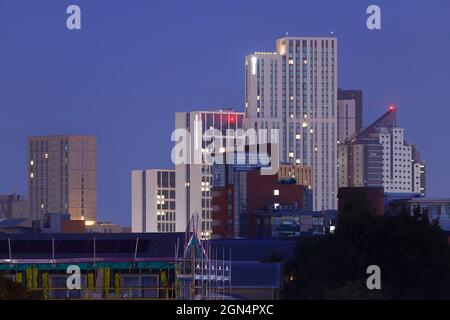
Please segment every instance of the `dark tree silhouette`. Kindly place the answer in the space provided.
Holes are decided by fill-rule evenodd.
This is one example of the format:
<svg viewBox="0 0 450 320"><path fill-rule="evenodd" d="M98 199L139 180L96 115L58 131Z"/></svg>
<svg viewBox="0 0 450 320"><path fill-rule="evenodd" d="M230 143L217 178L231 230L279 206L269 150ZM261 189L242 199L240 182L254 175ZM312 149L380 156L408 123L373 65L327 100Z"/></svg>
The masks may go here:
<svg viewBox="0 0 450 320"><path fill-rule="evenodd" d="M398 216L376 216L364 195L358 195L348 208L344 208L339 217L339 224L335 234L319 238L308 238L299 240L297 260L286 265L285 275L290 275L282 293L284 299L450 299L450 248L447 238L436 222L429 222L427 211L417 208L412 216L404 209ZM369 290L366 285L366 281L369 276L366 272L369 265L380 266L382 290Z"/></svg>
<svg viewBox="0 0 450 320"><path fill-rule="evenodd" d="M4 276L0 274L0 300L33 300L42 299L42 296L36 292L32 292L28 290L22 285L5 278Z"/></svg>

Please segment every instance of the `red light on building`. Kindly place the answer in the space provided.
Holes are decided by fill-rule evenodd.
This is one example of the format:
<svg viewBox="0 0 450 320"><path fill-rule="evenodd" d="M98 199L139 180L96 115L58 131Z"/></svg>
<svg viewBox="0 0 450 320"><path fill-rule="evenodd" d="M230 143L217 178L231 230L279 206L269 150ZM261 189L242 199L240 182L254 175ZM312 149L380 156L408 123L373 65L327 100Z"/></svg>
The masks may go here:
<svg viewBox="0 0 450 320"><path fill-rule="evenodd" d="M231 120L229 121L234 123L235 122L235 118L233 117L232 117L229 119Z"/></svg>
<svg viewBox="0 0 450 320"><path fill-rule="evenodd" d="M394 111L395 110L395 106L391 105L389 108L390 111Z"/></svg>

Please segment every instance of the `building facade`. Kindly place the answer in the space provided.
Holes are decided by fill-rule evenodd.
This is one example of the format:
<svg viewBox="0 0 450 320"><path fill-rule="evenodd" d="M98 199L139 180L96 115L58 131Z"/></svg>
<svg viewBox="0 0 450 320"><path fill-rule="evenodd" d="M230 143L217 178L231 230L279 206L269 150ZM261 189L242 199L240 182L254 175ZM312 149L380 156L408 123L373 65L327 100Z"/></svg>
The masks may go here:
<svg viewBox="0 0 450 320"><path fill-rule="evenodd" d="M339 143L345 143L346 140L354 136L359 133L362 129L363 121L363 92L360 90L344 90L338 89L338 95L337 110L338 116L337 125L338 139Z"/></svg>
<svg viewBox="0 0 450 320"><path fill-rule="evenodd" d="M404 136L404 129L397 125L396 109L390 106L389 111L351 140L339 145L338 165L339 169L339 187L384 187L385 193L413 193L425 196L425 163L421 159L415 146L405 141Z"/></svg>
<svg viewBox="0 0 450 320"><path fill-rule="evenodd" d="M256 52L245 57L245 69L246 79L245 84L246 128L279 130L280 161L310 166L313 170L313 185L314 210L337 209L337 172L336 168L337 154L337 39L333 37L285 37L277 40L276 45L276 52Z"/></svg>
<svg viewBox="0 0 450 320"><path fill-rule="evenodd" d="M334 232L337 222L337 211L307 211L295 209L267 209L265 210L259 210L255 212L256 220L256 237L261 238L290 238L304 236L322 236L326 234Z"/></svg>
<svg viewBox="0 0 450 320"><path fill-rule="evenodd" d="M306 186L312 190L313 183L312 174L312 166L306 166L294 164L286 163L280 163L278 173L278 177L279 181L283 181L295 180L295 183L301 185Z"/></svg>
<svg viewBox="0 0 450 320"><path fill-rule="evenodd" d="M72 220L82 220L91 223L96 221L96 137L90 136L60 135L62 136L52 136L30 137L28 141L28 185L30 208L32 219L42 221L45 213L63 213L70 214Z"/></svg>
<svg viewBox="0 0 450 320"><path fill-rule="evenodd" d="M171 169L151 169L147 170L132 170L132 232L146 233L171 232L184 232L186 228L185 224L180 224L176 217L176 193L175 170Z"/></svg>
<svg viewBox="0 0 450 320"><path fill-rule="evenodd" d="M227 136L227 130L234 130L243 129L243 123L244 113L235 111L228 109L229 110L185 112L176 113L176 119L175 123L176 129L187 130L190 135L185 145L187 151L184 155L184 161L176 164L176 168L177 220L177 224L186 228L188 223L193 215L199 216L199 231L202 238L207 239L211 237L212 229L211 189L212 183L212 165L206 161L204 157L212 154L213 150L208 147L211 143L202 138L206 131L210 129L218 130L223 136ZM223 143L224 148L228 144L225 137ZM200 159L196 159L196 155L200 154Z"/></svg>
<svg viewBox="0 0 450 320"><path fill-rule="evenodd" d="M431 199L415 197L412 197L408 199L400 199L392 201L388 203L387 213L391 215L395 215L401 213L403 209L410 214L413 215L418 208L421 213L426 213L431 221L438 221L441 228L445 231L450 231L450 199Z"/></svg>
<svg viewBox="0 0 450 320"><path fill-rule="evenodd" d="M252 238L256 237L256 221L255 210L276 209L284 208L312 210L312 193L308 187L295 183L287 183L279 180L278 175L262 175L258 165L235 165L219 164L213 166L214 177L212 193L213 225L213 238Z"/></svg>
<svg viewBox="0 0 450 320"><path fill-rule="evenodd" d="M107 221L97 221L97 223L91 226L86 226L86 232L91 233L130 233L129 227L124 227L120 225Z"/></svg>

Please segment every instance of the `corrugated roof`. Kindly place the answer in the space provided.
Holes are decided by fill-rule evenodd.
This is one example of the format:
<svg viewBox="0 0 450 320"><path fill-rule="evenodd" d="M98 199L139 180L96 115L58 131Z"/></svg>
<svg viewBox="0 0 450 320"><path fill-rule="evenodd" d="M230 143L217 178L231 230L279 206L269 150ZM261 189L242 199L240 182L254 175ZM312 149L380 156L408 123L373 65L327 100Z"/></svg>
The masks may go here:
<svg viewBox="0 0 450 320"><path fill-rule="evenodd" d="M233 262L231 272L232 272L231 281L232 287L239 288L279 288L281 280L281 263L266 263L244 262Z"/></svg>
<svg viewBox="0 0 450 320"><path fill-rule="evenodd" d="M8 239L10 239L13 259L52 259L52 239L54 239L55 249L55 259L72 259L93 257L94 251L94 237L95 239L96 258L127 259L134 258L137 237L139 240L137 258L152 258L173 259L175 255L175 246L179 244L178 256L182 257L185 233L139 233L105 234L86 233L84 234L0 234L0 259L9 259ZM294 258L297 244L297 240L267 239L231 239L229 240L211 240L205 247L211 247L211 258L223 259L223 253L226 260L239 261L257 261L276 262L284 260L289 260Z"/></svg>

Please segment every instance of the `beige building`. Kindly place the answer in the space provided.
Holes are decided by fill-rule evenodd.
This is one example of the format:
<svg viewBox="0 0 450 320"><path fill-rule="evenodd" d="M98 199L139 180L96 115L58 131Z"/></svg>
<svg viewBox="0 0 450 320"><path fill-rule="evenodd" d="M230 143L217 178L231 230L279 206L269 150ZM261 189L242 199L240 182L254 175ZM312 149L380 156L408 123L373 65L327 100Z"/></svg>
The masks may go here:
<svg viewBox="0 0 450 320"><path fill-rule="evenodd" d="M284 180L295 179L297 184L301 185L306 186L311 189L313 185L312 170L311 166L305 166L293 164L285 163L280 163L279 167L278 176L278 180Z"/></svg>
<svg viewBox="0 0 450 320"><path fill-rule="evenodd" d="M30 218L29 203L25 200L20 195L14 194L10 194L8 195L0 195L0 219L26 219Z"/></svg>
<svg viewBox="0 0 450 320"><path fill-rule="evenodd" d="M90 224L96 221L96 138L92 136L59 135L53 136L29 137L28 142L28 188L31 213L33 220L43 220L44 214L49 213L63 213L70 214L72 220L83 220Z"/></svg>
<svg viewBox="0 0 450 320"><path fill-rule="evenodd" d="M386 193L414 193L425 196L425 162L421 159L417 149L414 145L406 141L404 137L405 130L398 126L395 107L390 107L386 113L352 139L339 146L338 164L339 172L339 187L383 187Z"/></svg>

